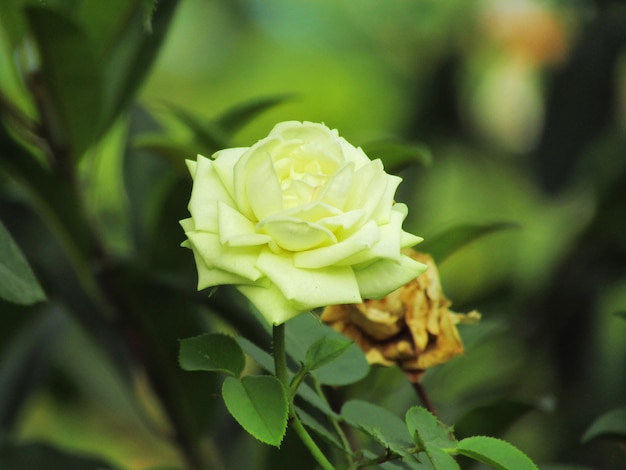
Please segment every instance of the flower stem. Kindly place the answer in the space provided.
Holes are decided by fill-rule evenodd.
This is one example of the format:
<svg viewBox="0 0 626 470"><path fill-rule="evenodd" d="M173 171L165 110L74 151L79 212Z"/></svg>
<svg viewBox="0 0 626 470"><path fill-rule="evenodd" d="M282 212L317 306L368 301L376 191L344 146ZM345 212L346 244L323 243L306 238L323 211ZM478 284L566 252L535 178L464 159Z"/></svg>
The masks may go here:
<svg viewBox="0 0 626 470"><path fill-rule="evenodd" d="M315 443L297 416L293 402L293 398L289 396L289 414L291 426L317 462L323 470L334 470L334 466L330 463L319 447ZM283 385L286 393L289 394L290 389L286 362L285 341L284 324L273 325L273 336L274 358L275 370L276 376Z"/></svg>

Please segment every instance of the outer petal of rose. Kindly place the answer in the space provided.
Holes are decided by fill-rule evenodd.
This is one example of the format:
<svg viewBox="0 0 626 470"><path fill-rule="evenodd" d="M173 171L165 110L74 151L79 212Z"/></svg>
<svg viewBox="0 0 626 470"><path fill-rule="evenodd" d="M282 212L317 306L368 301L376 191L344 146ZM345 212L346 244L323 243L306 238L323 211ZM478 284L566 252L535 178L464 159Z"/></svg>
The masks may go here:
<svg viewBox="0 0 626 470"><path fill-rule="evenodd" d="M378 227L374 221L370 221L349 237L335 244L312 250L299 252L294 254L294 266L301 268L310 268L314 269L336 265L347 258L372 247L380 238L380 232Z"/></svg>
<svg viewBox="0 0 626 470"><path fill-rule="evenodd" d="M227 190L233 200L235 200L234 177L234 166L241 157L249 148L231 148L229 149L220 150L213 155L213 165L215 170L223 185Z"/></svg>
<svg viewBox="0 0 626 470"><path fill-rule="evenodd" d="M311 270L294 267L292 256L288 255L275 255L269 250L263 250L258 260L257 266L278 288L295 307L302 310L307 310L326 305L346 303L357 303L361 302L358 285L351 267L336 266Z"/></svg>
<svg viewBox="0 0 626 470"><path fill-rule="evenodd" d="M188 247L192 249L198 273L198 284L197 289L200 290L210 287L229 284L250 284L250 280L219 268L213 267L209 267L202 256L194 249L192 243Z"/></svg>
<svg viewBox="0 0 626 470"><path fill-rule="evenodd" d="M324 244L333 243L337 241L333 233L321 225L312 222L302 221L297 219L287 218L283 219L279 218L273 218L258 224L258 230L263 233L269 235L276 244L283 249L290 251L300 251L312 249Z"/></svg>
<svg viewBox="0 0 626 470"><path fill-rule="evenodd" d="M194 182L188 207L195 224L196 229L215 232L217 228L217 201L221 201L230 205L234 205L233 201L217 174L213 167L213 161L200 155L198 155L196 164L191 166L195 168L194 178Z"/></svg>
<svg viewBox="0 0 626 470"><path fill-rule="evenodd" d="M398 176L386 174L387 182L385 192L378 202L378 204L372 214L371 218L376 221L379 225L384 224L389 222L391 215L391 210L394 204L393 202L396 190L402 179Z"/></svg>
<svg viewBox="0 0 626 470"><path fill-rule="evenodd" d="M220 244L219 235L205 232L194 231L186 233L193 249L203 260L209 269L218 268L232 273L249 280L248 282L257 280L263 275L255 266L259 251L259 247L237 247L233 248Z"/></svg>
<svg viewBox="0 0 626 470"><path fill-rule="evenodd" d="M227 204L219 202L218 207L219 238L221 243L234 247L250 246L266 244L271 241L271 237L267 235L256 233L255 228L255 224Z"/></svg>
<svg viewBox="0 0 626 470"><path fill-rule="evenodd" d="M264 287L255 285L237 285L236 288L252 302L269 324L278 325L306 311L295 307L292 303L288 301L280 290L275 285L270 283L268 287Z"/></svg>
<svg viewBox="0 0 626 470"><path fill-rule="evenodd" d="M380 260L367 265L360 269L355 269L355 274L362 297L368 299L379 299L414 279L427 269L427 266L412 259L406 256L402 256L399 262L387 260Z"/></svg>
<svg viewBox="0 0 626 470"><path fill-rule="evenodd" d="M363 166L371 162L371 160L360 147L355 147L344 139L340 137L339 139L346 161L351 162L355 164L355 168L358 169Z"/></svg>

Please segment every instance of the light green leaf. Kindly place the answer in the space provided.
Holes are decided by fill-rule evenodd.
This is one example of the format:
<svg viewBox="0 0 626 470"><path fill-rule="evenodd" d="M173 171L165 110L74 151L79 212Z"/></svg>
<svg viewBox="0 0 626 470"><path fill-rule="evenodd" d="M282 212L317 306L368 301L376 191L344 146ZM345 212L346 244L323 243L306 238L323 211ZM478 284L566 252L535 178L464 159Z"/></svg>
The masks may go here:
<svg viewBox="0 0 626 470"><path fill-rule="evenodd" d="M29 25L33 33L41 57L41 89L44 96L44 118L51 138L57 148L69 149L76 160L95 139L102 110L103 88L102 73L87 35L75 21L58 11L38 5L28 5L25 10Z"/></svg>
<svg viewBox="0 0 626 470"><path fill-rule="evenodd" d="M422 145L409 144L396 141L380 141L366 144L361 147L371 160L379 158L382 161L386 171L389 173L395 173L412 164L420 164L424 166L428 166L432 164L432 155L428 148Z"/></svg>
<svg viewBox="0 0 626 470"><path fill-rule="evenodd" d="M425 452L427 457L431 464L434 470L460 470L460 466L453 457L442 449L438 447L430 445L425 446Z"/></svg>
<svg viewBox="0 0 626 470"><path fill-rule="evenodd" d="M508 229L519 228L518 224L507 222L499 222L483 225L459 225L433 236L429 237L418 246L420 251L431 255L436 263L441 263L453 253L474 241L489 234Z"/></svg>
<svg viewBox="0 0 626 470"><path fill-rule="evenodd" d="M435 416L426 409L419 406L415 406L408 410L405 417L406 424L410 433L413 437L416 444L421 447L428 445L443 448L451 448L456 447L457 442L452 434L452 430L439 421Z"/></svg>
<svg viewBox="0 0 626 470"><path fill-rule="evenodd" d="M538 470L536 466L529 457L508 442L491 437L483 436L474 436L459 441L456 452L486 464L498 470Z"/></svg>
<svg viewBox="0 0 626 470"><path fill-rule="evenodd" d="M25 257L1 221L0 222L0 298L15 303L25 305L30 305L45 300L46 296L34 275Z"/></svg>
<svg viewBox="0 0 626 470"><path fill-rule="evenodd" d="M222 334L205 334L181 340L180 345L179 362L182 369L189 371L218 371L227 373L236 377L239 377L245 366L245 357L241 348L235 339L229 336Z"/></svg>
<svg viewBox="0 0 626 470"><path fill-rule="evenodd" d="M229 134L235 133L263 112L292 98L292 95L280 95L254 99L237 105L229 109L216 119L216 125L225 132Z"/></svg>
<svg viewBox="0 0 626 470"><path fill-rule="evenodd" d="M311 371L330 363L343 354L352 343L350 341L335 339L331 339L327 337L322 337L310 346L307 351L304 364L310 372Z"/></svg>
<svg viewBox="0 0 626 470"><path fill-rule="evenodd" d="M601 436L619 436L626 439L626 407L622 407L613 409L605 413L596 419L586 431L581 440L584 444L594 438Z"/></svg>
<svg viewBox="0 0 626 470"><path fill-rule="evenodd" d="M286 393L280 381L275 376L247 376L239 380L229 376L224 382L222 390L223 397L228 411L243 428L254 437L264 443L278 447L282 441L286 431L288 412L288 402Z"/></svg>
<svg viewBox="0 0 626 470"><path fill-rule="evenodd" d="M199 145L196 152L208 157L217 151L228 147L229 138L220 127L209 120L200 116L172 103L166 104L175 117L188 127L194 137L195 142Z"/></svg>

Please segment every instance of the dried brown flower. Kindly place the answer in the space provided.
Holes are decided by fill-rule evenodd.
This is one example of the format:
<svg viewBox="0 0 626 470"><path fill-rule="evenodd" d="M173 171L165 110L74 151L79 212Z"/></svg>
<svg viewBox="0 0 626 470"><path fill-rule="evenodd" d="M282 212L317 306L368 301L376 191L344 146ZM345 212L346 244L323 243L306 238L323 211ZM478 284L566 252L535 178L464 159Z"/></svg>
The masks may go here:
<svg viewBox="0 0 626 470"><path fill-rule="evenodd" d="M369 363L390 366L397 364L413 382L418 382L427 368L444 363L465 351L455 324L462 322L477 322L481 315L475 311L465 314L454 313L448 309L451 303L443 294L436 266L432 258L428 255L409 249L405 254L429 267L426 272L380 300L367 300L360 304L334 305L326 307L322 315L322 320L355 341L364 351Z"/></svg>

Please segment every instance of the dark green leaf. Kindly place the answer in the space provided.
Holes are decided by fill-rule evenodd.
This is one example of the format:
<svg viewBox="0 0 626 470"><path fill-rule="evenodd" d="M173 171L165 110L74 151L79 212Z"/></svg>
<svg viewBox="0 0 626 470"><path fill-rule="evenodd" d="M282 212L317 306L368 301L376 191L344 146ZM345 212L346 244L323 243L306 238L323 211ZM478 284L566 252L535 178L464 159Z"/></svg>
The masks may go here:
<svg viewBox="0 0 626 470"><path fill-rule="evenodd" d="M25 257L1 221L0 222L0 297L8 301L25 305L29 305L46 299L45 295L42 289L34 275Z"/></svg>
<svg viewBox="0 0 626 470"><path fill-rule="evenodd" d="M419 245L419 251L430 254L437 263L441 263L453 253L474 241L489 234L508 229L519 228L519 225L508 222L499 222L483 225L462 225L454 227L429 238Z"/></svg>
<svg viewBox="0 0 626 470"><path fill-rule="evenodd" d="M382 141L378 142L374 142L361 146L370 159L379 159L382 161L386 171L390 173L395 173L412 164L420 164L424 166L429 166L432 162L432 156L429 150L425 146L408 144L395 141Z"/></svg>
<svg viewBox="0 0 626 470"><path fill-rule="evenodd" d="M307 351L304 364L310 372L311 371L330 363L343 354L352 343L352 342L344 340L332 339L326 337L322 337L310 346Z"/></svg>
<svg viewBox="0 0 626 470"><path fill-rule="evenodd" d="M371 437L387 447L392 448L404 447L407 448L413 447L413 441L404 422L398 417L386 409L368 402L360 400L352 400L345 403L341 410L341 418L349 424L363 431Z"/></svg>
<svg viewBox="0 0 626 470"><path fill-rule="evenodd" d="M265 111L292 98L292 95L279 95L277 96L254 99L237 105L228 110L216 119L216 125L223 131L228 134L233 134L239 130L259 115Z"/></svg>
<svg viewBox="0 0 626 470"><path fill-rule="evenodd" d="M194 337L181 340L180 345L179 363L184 370L191 371L218 371L227 373L236 377L239 377L245 366L245 358L242 350L236 340L229 336L222 334L205 334Z"/></svg>
<svg viewBox="0 0 626 470"><path fill-rule="evenodd" d="M518 449L509 443L492 437L482 436L474 436L459 441L457 448L458 453L486 464L498 470L538 470L536 465L531 460L531 459Z"/></svg>
<svg viewBox="0 0 626 470"><path fill-rule="evenodd" d="M223 385L222 393L228 411L243 428L254 437L264 443L275 446L279 446L286 432L288 411L288 402L286 393L280 381L275 376L247 376L239 380L228 376Z"/></svg>
<svg viewBox="0 0 626 470"><path fill-rule="evenodd" d="M313 343L324 337L333 340L346 341L346 337L324 324L313 314L301 315L289 321L286 325L286 341L287 353L297 362L302 363L306 361L306 352ZM366 376L369 371L369 366L361 349L353 342L342 355L332 362L321 367L311 373L320 383L328 385L346 385L360 380Z"/></svg>
<svg viewBox="0 0 626 470"><path fill-rule="evenodd" d="M39 444L35 443L21 444L6 442L0 442L0 460L3 469L18 470L31 470L35 469L58 470L112 470L119 468L96 457L90 457L83 455L73 454L69 452L60 450L47 444Z"/></svg>
<svg viewBox="0 0 626 470"><path fill-rule="evenodd" d="M525 402L510 400L504 400L473 408L460 418L456 422L454 427L456 436L459 438L468 437L474 435L500 435L509 426L524 415L535 408L533 404Z"/></svg>
<svg viewBox="0 0 626 470"><path fill-rule="evenodd" d="M167 104L174 116L187 126L192 133L195 141L198 145L198 150L194 153L199 153L207 157L219 150L228 147L229 139L225 132L217 125L207 119L200 116L172 103Z"/></svg>
<svg viewBox="0 0 626 470"><path fill-rule="evenodd" d="M405 419L407 427L415 442L421 448L425 448L425 446L433 446L441 448L455 448L457 443L452 434L451 429L439 421L434 415L424 408L416 405L407 411Z"/></svg>
<svg viewBox="0 0 626 470"><path fill-rule="evenodd" d="M144 0L143 4L134 1L132 10L129 14L125 15L115 29L116 33L107 49L107 55L101 59L105 66L104 72L105 80L105 109L101 131L106 131L111 124L132 102L138 89L143 82L154 61L166 35L178 4L178 0L158 0L150 18L151 32L146 32L146 12L147 2L153 0Z"/></svg>
<svg viewBox="0 0 626 470"><path fill-rule="evenodd" d="M133 141L133 147L139 149L150 151L162 157L169 162L182 171L186 171L185 159L195 159L196 155L193 148L189 146L176 141L164 134L143 134L136 137Z"/></svg>
<svg viewBox="0 0 626 470"><path fill-rule="evenodd" d="M59 12L42 6L30 5L26 8L27 18L40 54L41 66L40 101L42 108L42 118L54 147L57 151L70 151L74 158L79 157L94 140L101 116L103 95L103 77L86 34L76 22Z"/></svg>
<svg viewBox="0 0 626 470"><path fill-rule="evenodd" d="M583 443L587 442L597 437L604 436L618 436L623 439L626 438L626 407L622 407L613 409L605 413L596 419L586 431L581 439Z"/></svg>
<svg viewBox="0 0 626 470"><path fill-rule="evenodd" d="M616 314L615 315L625 320L626 320L626 311L619 311L614 313Z"/></svg>
<svg viewBox="0 0 626 470"><path fill-rule="evenodd" d="M327 442L343 452L350 453L350 449L345 449L335 434L328 429L312 416L310 415L300 408L296 407L298 417L304 425L311 429Z"/></svg>

